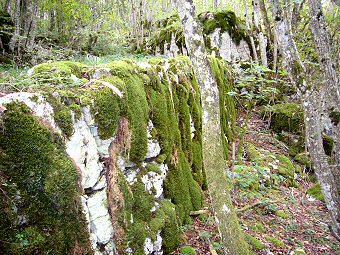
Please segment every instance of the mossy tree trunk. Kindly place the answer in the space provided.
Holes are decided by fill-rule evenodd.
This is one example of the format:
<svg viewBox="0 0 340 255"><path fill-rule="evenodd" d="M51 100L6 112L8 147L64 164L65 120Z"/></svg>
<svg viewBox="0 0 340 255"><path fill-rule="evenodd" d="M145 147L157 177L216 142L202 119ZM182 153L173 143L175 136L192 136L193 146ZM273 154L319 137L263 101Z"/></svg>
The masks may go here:
<svg viewBox="0 0 340 255"><path fill-rule="evenodd" d="M226 173L226 165L224 159L220 123L219 94L217 84L214 79L208 58L206 52L202 33L202 29L195 18L195 7L192 0L177 0L177 4L179 15L183 25L185 39L189 55L193 65L193 69L198 81L201 91L201 95L203 118L202 130L203 140L203 160L208 183L208 187L212 200L212 204L214 209L223 243L225 254L235 255L239 254L242 255L249 254L248 246L244 240L237 218L236 214L231 201Z"/></svg>
<svg viewBox="0 0 340 255"><path fill-rule="evenodd" d="M320 183L327 207L331 215L332 222L337 232L340 233L340 202L335 180L327 156L323 147L323 141L322 136L324 120L323 117L324 114L323 103L325 99L325 86L310 82L307 84L306 80L307 76L305 67L301 60L292 34L291 25L291 19L288 8L282 7L287 5L289 0L284 0L283 4L278 0L273 0L272 6L275 23L274 31L278 44L283 56L284 63L289 75L296 86L297 91L303 104L304 112L304 118L306 129L306 135L307 145L309 149L312 163L313 163L317 177Z"/></svg>
<svg viewBox="0 0 340 255"><path fill-rule="evenodd" d="M321 3L319 0L310 0L308 1L311 17L310 29L313 35L314 41L318 55L320 66L324 76L325 98L325 114L331 121L331 135L334 141L333 158L333 173L337 181L337 188L340 193L340 86L339 73L337 73L335 67L339 61L333 53L334 51L331 46L326 23Z"/></svg>

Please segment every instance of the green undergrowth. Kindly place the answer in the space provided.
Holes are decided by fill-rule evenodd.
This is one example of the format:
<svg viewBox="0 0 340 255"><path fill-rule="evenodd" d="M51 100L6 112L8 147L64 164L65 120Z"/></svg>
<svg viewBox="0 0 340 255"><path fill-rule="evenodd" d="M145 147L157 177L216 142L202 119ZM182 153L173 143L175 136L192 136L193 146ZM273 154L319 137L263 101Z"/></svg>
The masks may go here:
<svg viewBox="0 0 340 255"><path fill-rule="evenodd" d="M320 184L316 184L314 185L307 190L307 194L323 202L325 201L324 198L324 197L321 190Z"/></svg>
<svg viewBox="0 0 340 255"><path fill-rule="evenodd" d="M275 132L279 133L283 131L289 132L295 134L301 134L302 132L304 119L303 118L303 111L301 105L293 103L281 103L283 104L278 104L274 106L273 107L273 113L272 113L270 126Z"/></svg>
<svg viewBox="0 0 340 255"><path fill-rule="evenodd" d="M266 248L267 247L261 240L257 239L251 235L247 234L246 236L245 234L245 239L251 246L255 251L259 251Z"/></svg>
<svg viewBox="0 0 340 255"><path fill-rule="evenodd" d="M79 249L84 254L92 254L90 246L86 220L81 209L80 194L78 190L77 169L66 155L64 151L64 145L60 142L60 138L46 127L34 116L26 105L10 103L6 105L7 110L3 118L3 130L0 134L0 166L2 191L6 196L1 198L0 221L0 249L5 254L68 254Z"/></svg>
<svg viewBox="0 0 340 255"><path fill-rule="evenodd" d="M246 152L248 159L253 165L249 165L239 164L234 166L235 177L234 181L235 185L241 188L253 190L268 189L277 189L279 185L286 185L295 187L298 185L296 181L297 174L302 175L301 167L299 165L295 164L287 157L281 154L276 154L266 151L258 149L253 143L246 143Z"/></svg>

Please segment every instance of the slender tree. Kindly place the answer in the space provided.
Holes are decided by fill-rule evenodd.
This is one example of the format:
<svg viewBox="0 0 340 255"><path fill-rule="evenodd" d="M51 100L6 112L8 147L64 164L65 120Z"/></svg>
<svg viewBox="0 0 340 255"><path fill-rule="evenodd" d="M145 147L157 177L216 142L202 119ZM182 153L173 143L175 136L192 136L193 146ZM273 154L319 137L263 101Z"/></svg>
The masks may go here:
<svg viewBox="0 0 340 255"><path fill-rule="evenodd" d="M340 203L339 196L335 180L326 154L323 147L323 139L322 135L324 122L324 110L325 94L327 89L325 85L310 81L307 81L306 67L300 59L299 53L292 34L291 23L291 14L289 9L284 7L289 5L289 0L284 0L283 3L278 0L272 0L272 6L275 23L275 27L274 32L277 39L278 45L283 56L284 64L291 78L295 85L303 105L307 145L316 175L320 183L327 207L331 215L332 223L339 235L340 232Z"/></svg>
<svg viewBox="0 0 340 255"><path fill-rule="evenodd" d="M340 195L340 123L339 119L340 113L340 83L339 74L336 70L336 66L339 62L339 58L331 53L335 52L330 43L329 35L321 3L319 0L310 0L308 1L311 17L310 28L312 32L318 55L320 67L323 74L323 85L325 89L324 116L330 119L331 125L328 129L331 129L331 135L334 141L333 156L332 154L333 161L331 166L333 170L333 174L336 180L338 192ZM340 224L340 219L337 220Z"/></svg>
<svg viewBox="0 0 340 255"><path fill-rule="evenodd" d="M217 85L212 73L205 48L201 27L195 18L195 6L192 0L177 0L177 5L180 18L182 22L187 49L193 65L193 69L198 81L201 91L201 97L203 113L203 122L202 126L203 142L203 159L206 172L209 189L216 217L218 220L219 229L226 254L235 255L244 255L249 254L248 247L244 240L237 218L235 211L232 205L226 174L226 166L223 155L223 150L221 136L220 120L219 101L219 93Z"/></svg>

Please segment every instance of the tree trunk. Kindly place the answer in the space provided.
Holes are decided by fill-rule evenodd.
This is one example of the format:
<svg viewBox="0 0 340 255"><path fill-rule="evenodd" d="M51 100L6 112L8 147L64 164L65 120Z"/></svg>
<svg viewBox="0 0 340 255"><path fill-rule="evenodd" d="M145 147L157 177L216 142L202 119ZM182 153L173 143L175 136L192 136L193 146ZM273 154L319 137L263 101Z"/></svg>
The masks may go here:
<svg viewBox="0 0 340 255"><path fill-rule="evenodd" d="M267 57L267 39L263 32L264 29L262 28L261 17L261 13L259 0L254 0L252 1L253 13L253 24L255 29L252 30L257 34L259 44L259 48L261 60L261 64L265 66L269 65L268 64Z"/></svg>
<svg viewBox="0 0 340 255"><path fill-rule="evenodd" d="M308 2L311 15L310 29L313 35L314 41L318 55L320 66L324 79L325 97L324 114L331 119L331 126L327 127L334 141L334 146L332 158L333 158L333 174L336 180L337 188L338 192L340 192L340 123L339 119L340 113L340 88L339 75L336 71L336 66L339 61L336 56L332 56L333 50L330 43L326 22L324 17L321 2L318 0L309 0ZM339 223L340 219L338 219Z"/></svg>
<svg viewBox="0 0 340 255"><path fill-rule="evenodd" d="M21 4L21 0L16 0L15 5L14 16L15 30L13 35L9 44L9 48L11 52L14 52L16 45L19 49L19 45L17 45L19 40L20 35L20 31L21 27L20 28L21 23L20 14Z"/></svg>
<svg viewBox="0 0 340 255"><path fill-rule="evenodd" d="M198 81L201 91L201 95L203 114L202 135L203 133L203 158L208 184L210 195L212 199L212 203L218 223L223 245L226 254L235 255L244 255L249 254L248 247L244 240L237 218L235 211L232 205L226 173L226 165L224 160L220 125L219 96L217 84L213 76L207 56L206 52L201 28L195 18L195 7L192 0L177 0L178 12L183 25L183 29L188 52L193 65L193 69Z"/></svg>
<svg viewBox="0 0 340 255"><path fill-rule="evenodd" d="M295 42L293 38L290 24L291 20L287 9L283 9L282 4L277 0L273 0L273 12L275 23L275 35L277 38L278 45L282 53L284 60L284 64L291 78L295 83L298 93L303 103L307 145L309 149L312 162L324 196L327 207L331 215L332 222L337 232L340 233L340 202L335 180L330 167L327 156L324 151L322 138L323 124L322 122L323 108L322 104L324 99L325 90L324 86L319 87L312 83L307 85L305 67L301 61L299 55Z"/></svg>
<svg viewBox="0 0 340 255"><path fill-rule="evenodd" d="M245 0L244 1L245 15L245 19L247 31L249 35L252 49L253 57L255 62L258 63L258 57L256 49L256 47L253 36L251 32L249 21L248 12L248 8L247 1Z"/></svg>

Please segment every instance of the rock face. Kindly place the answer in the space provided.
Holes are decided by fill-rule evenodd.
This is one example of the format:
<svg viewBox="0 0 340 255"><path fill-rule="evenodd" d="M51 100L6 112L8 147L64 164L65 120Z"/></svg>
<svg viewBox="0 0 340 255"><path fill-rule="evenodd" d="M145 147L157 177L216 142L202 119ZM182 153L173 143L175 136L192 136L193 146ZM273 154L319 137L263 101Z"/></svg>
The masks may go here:
<svg viewBox="0 0 340 255"><path fill-rule="evenodd" d="M180 57L162 62L138 64L131 61L117 61L93 71L94 75L88 89L80 88L76 91L47 89L44 93L13 93L0 98L0 122L6 136L16 138L15 132L22 127L8 122L11 118L22 116L38 126L37 139L38 144L50 143L46 148L55 159L46 158L46 169L40 169L40 160L42 149L27 145L29 155L25 156L35 164L28 174L23 167L23 175L32 178L42 175L34 189L36 195L50 197L54 213L61 215L71 208L74 218L68 222L59 221L52 226L56 237L79 232L81 240L76 235L59 239L62 244L66 244L64 250L57 254L66 254L80 248L80 242L89 244L81 248L84 254L170 254L180 242L180 226L188 221L190 210L199 210L202 205L202 189L205 185L204 170L202 165L200 95L188 58ZM68 71L63 73L68 77L73 69L81 74L81 63L63 62L39 66L33 69L34 79L38 79L40 70L45 74L49 71L58 73L58 68ZM24 219L7 224L10 220L1 222L1 227L10 231L12 225L30 223L30 215L21 212L19 203L12 217ZM15 154L10 153L7 141L0 132L0 161L8 158L1 155L12 155L7 164L16 161ZM26 185L25 178L21 191L30 199L31 187ZM128 125L122 130L118 120L122 116L128 121ZM58 224L73 224L76 229L63 230ZM213 67L218 75L218 68L224 68L222 62ZM44 253L44 244L33 248ZM117 143L122 147L118 154L114 150ZM12 209L6 207L0 216L7 214ZM10 177L16 175L10 169L5 172ZM3 187L11 187L12 183L8 180ZM43 238L50 238L49 234L42 231ZM113 168L116 172L114 181L111 175ZM13 252L11 247L5 247L4 251ZM124 132L127 140L119 140ZM35 135L22 129L25 135ZM11 196L12 188L5 191ZM29 226L39 230L39 225ZM70 201L64 197L70 193ZM228 84L219 84L225 88ZM73 181L71 190L69 181ZM218 80L226 82L227 78ZM108 82L113 86L105 86ZM74 179L68 179L70 174Z"/></svg>
<svg viewBox="0 0 340 255"><path fill-rule="evenodd" d="M206 49L214 56L218 56L230 62L240 61L249 61L252 57L249 42L249 38L242 25L243 21L236 17L234 12L230 11L213 12L201 13L198 17L202 24ZM177 16L172 16L164 20L158 21L159 32L153 35L153 36L146 45L146 47L152 54L159 55L164 55L168 57L175 57L181 54L187 56L187 50L183 34L183 29L180 21Z"/></svg>
<svg viewBox="0 0 340 255"><path fill-rule="evenodd" d="M211 48L219 51L212 54L218 54L224 59L230 62L239 61L241 60L246 61L251 60L251 58L250 49L248 43L244 40L240 40L239 44L235 43L228 32L221 32L221 28L217 28L215 31L208 35L209 38L211 43Z"/></svg>

